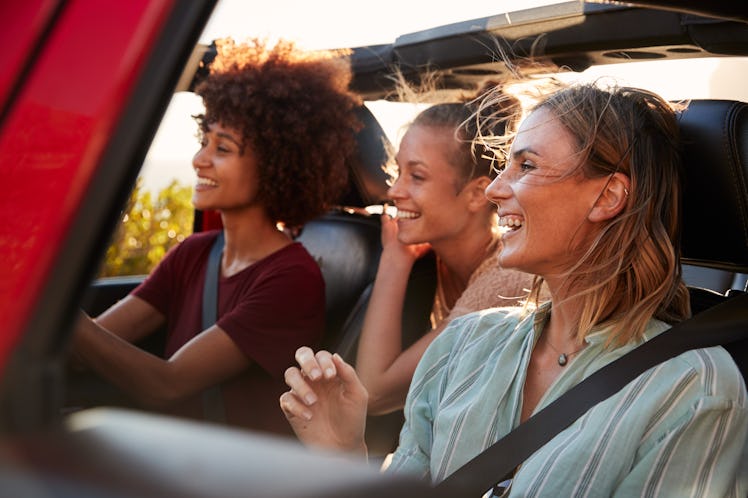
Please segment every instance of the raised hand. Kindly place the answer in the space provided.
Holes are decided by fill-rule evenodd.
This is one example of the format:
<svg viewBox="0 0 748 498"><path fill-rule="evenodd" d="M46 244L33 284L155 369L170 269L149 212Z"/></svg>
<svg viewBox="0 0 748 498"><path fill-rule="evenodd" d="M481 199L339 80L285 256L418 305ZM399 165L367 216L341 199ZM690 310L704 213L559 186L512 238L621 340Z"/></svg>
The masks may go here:
<svg viewBox="0 0 748 498"><path fill-rule="evenodd" d="M304 444L329 449L366 454L364 436L368 395L352 366L348 364L337 354L333 355L326 351L320 351L315 354L309 347L303 347L298 349L295 357L300 367L290 367L285 374L285 380L290 389L280 397L280 406L296 434Z"/></svg>
<svg viewBox="0 0 748 498"><path fill-rule="evenodd" d="M399 257L407 260L411 263L422 256L431 249L430 243L408 244L404 244L398 240L398 229L397 220L386 214L381 215L381 239L383 250L389 257Z"/></svg>

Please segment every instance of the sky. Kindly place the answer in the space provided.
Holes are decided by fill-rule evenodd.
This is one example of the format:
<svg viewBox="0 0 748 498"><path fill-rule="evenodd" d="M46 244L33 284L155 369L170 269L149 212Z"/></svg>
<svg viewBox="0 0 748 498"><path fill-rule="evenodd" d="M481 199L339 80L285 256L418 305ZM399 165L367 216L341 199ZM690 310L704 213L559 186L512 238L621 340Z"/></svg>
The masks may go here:
<svg viewBox="0 0 748 498"><path fill-rule="evenodd" d="M365 3L354 0L269 0L257 3L245 0L220 0L200 39L201 43L210 43L213 39L230 36L239 41L248 37L287 38L308 49L318 49L391 43L400 35L441 25L489 16L502 12L525 9L553 3L553 0L482 0L458 1L432 0L428 3L405 0L379 0ZM648 88L670 99L681 99L687 96L699 98L734 98L742 92L742 100L748 101L748 87L742 84L748 71L748 58L738 62L741 77L727 76L725 63L713 59L702 62L695 72L692 61L639 62L591 68L584 77L589 78L612 75L621 83ZM197 149L196 126L191 116L202 111L201 101L192 94L179 93L174 96L145 161L141 174L144 187L158 191L175 178L183 183L191 184L195 178L191 165L191 157ZM399 143L401 128L419 109L409 104L376 103L370 106L393 144ZM680 94L675 92L671 82L677 82Z"/></svg>
<svg viewBox="0 0 748 498"><path fill-rule="evenodd" d="M232 36L238 41L249 37L285 38L292 40L301 47L309 49L339 48L392 42L400 35L441 25L489 16L501 12L536 7L550 3L554 0L481 0L465 2L438 0L419 2L408 0L378 0L374 2L360 2L356 0L271 0L260 2L251 2L247 0L220 0L200 38L201 43L208 43L217 38ZM175 94L146 159L141 175L145 187L155 190L163 188L174 178L187 183L194 181L191 160L198 144L195 138L196 126L190 116L199 113L202 108L199 99L190 94ZM399 127L418 109L407 105L404 113L383 104L377 112L381 124L392 141L397 143Z"/></svg>
<svg viewBox="0 0 748 498"><path fill-rule="evenodd" d="M216 37L229 36L239 39L249 36L288 37L308 49L337 48L341 46L357 46L393 42L398 35L446 24L489 16L502 12L529 8L554 2L554 0L481 0L460 1L432 0L428 2L409 0L378 0L374 2L363 2L356 0L271 0L264 2L249 2L245 0L220 0L201 38L202 42L209 42Z"/></svg>

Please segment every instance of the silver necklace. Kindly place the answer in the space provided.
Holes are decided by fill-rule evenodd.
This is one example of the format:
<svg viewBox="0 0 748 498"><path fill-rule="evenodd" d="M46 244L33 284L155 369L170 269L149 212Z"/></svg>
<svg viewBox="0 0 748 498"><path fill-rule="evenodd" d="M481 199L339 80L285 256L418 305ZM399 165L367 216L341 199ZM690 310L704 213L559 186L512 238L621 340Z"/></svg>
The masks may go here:
<svg viewBox="0 0 748 498"><path fill-rule="evenodd" d="M546 342L555 352L559 354L557 361L560 367L564 367L568 362L568 358L578 353L586 347L586 343L581 347L575 351L569 353L565 353L560 351L553 346L546 337Z"/></svg>

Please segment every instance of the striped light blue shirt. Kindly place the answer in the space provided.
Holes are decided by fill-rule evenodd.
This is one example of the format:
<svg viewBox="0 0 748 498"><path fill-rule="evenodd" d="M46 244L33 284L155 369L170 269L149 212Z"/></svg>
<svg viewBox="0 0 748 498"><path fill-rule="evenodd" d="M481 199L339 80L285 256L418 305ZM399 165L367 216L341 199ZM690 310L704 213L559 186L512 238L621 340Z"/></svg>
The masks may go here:
<svg viewBox="0 0 748 498"><path fill-rule="evenodd" d="M734 362L722 347L689 351L642 374L614 396L597 405L526 460L515 475L510 496L585 497L748 497L748 407L745 384ZM550 308L550 302L523 319L516 307L479 311L457 319L429 346L416 371L405 406L406 422L388 472L414 473L438 483L519 424L524 380L531 353ZM588 346L570 361L536 407L537 411L598 369L636 347L636 343L613 349L605 347L606 329L594 330L587 338ZM669 326L653 319L647 328L644 338L651 339Z"/></svg>

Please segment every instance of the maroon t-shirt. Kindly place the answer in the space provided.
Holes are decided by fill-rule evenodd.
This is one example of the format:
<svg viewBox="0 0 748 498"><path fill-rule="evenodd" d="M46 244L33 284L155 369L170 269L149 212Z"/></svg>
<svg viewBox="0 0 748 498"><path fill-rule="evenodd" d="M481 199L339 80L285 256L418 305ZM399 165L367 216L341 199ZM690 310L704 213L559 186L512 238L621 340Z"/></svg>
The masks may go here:
<svg viewBox="0 0 748 498"><path fill-rule="evenodd" d="M283 380L284 371L294 363L294 354L297 348L304 345L315 346L321 338L324 328L325 301L324 282L318 265L301 244L292 243L230 277L219 279L218 296L218 326L226 332L252 363L246 371L221 385L227 422L233 425L259 430L293 434L279 407L278 397L287 389ZM168 358L202 330L202 295L208 256L219 230L194 234L172 249L144 282L133 291L134 295L148 302L167 317L167 340L164 357ZM181 403L169 412L179 415L202 419L201 394Z"/></svg>

